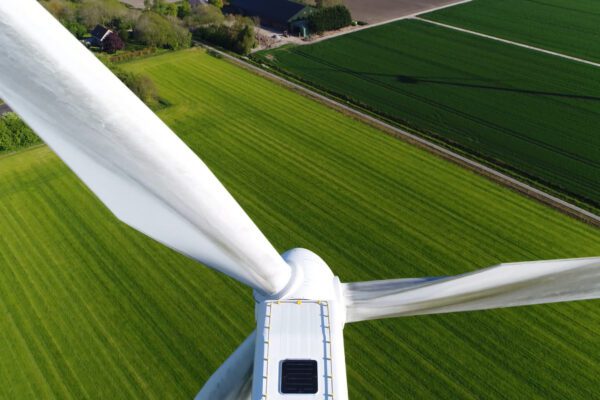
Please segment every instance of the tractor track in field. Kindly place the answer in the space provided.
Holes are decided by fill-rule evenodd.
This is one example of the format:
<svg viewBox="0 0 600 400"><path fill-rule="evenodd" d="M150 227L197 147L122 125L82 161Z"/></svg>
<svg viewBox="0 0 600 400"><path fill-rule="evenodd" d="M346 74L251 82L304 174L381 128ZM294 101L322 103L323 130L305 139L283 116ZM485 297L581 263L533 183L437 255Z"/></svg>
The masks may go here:
<svg viewBox="0 0 600 400"><path fill-rule="evenodd" d="M558 57L596 67L600 67L600 63L593 62L588 60L541 48L510 40L501 38L496 36L490 35L467 29L431 20L414 15L413 19L448 29L454 30L488 39L497 41L530 50L539 52Z"/></svg>
<svg viewBox="0 0 600 400"><path fill-rule="evenodd" d="M373 116L317 92L299 84L292 82L281 76L263 69L244 60L221 51L202 43L195 43L218 54L224 58L244 68L294 90L299 93L332 107L348 115L378 128L391 135L416 145L442 157L514 190L535 199L560 211L596 227L600 227L600 216L594 213L555 196L545 192L517 179L424 138L381 120Z"/></svg>

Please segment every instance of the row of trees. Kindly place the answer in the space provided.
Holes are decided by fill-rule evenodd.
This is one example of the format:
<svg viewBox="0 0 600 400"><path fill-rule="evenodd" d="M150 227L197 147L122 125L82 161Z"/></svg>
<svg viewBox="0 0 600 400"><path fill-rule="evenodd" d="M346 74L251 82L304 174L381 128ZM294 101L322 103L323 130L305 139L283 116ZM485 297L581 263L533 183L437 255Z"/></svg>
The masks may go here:
<svg viewBox="0 0 600 400"><path fill-rule="evenodd" d="M204 41L212 43L226 49L231 50L239 54L247 55L256 45L256 39L254 31L254 24L253 20L247 17L237 16L229 16L219 22L204 24L199 26L194 29L194 38Z"/></svg>
<svg viewBox="0 0 600 400"><path fill-rule="evenodd" d="M122 30L132 29L139 14L139 10L129 9L117 0L43 0L41 3L76 36L80 38L86 35L87 32L99 24L113 27Z"/></svg>
<svg viewBox="0 0 600 400"><path fill-rule="evenodd" d="M203 40L242 54L248 54L256 44L253 20L239 16L224 16L221 10L223 0L209 0L209 4L202 4L194 7L186 0L179 3L168 3L163 0L145 0L145 11L128 8L118 0L41 0L48 10L58 19L76 36L81 39L89 35L88 32L97 25L104 25L116 34L109 35L103 42L102 50L112 54L122 49L129 43L161 48L178 49L191 46L192 32L197 40Z"/></svg>
<svg viewBox="0 0 600 400"><path fill-rule="evenodd" d="M88 35L89 31L97 25L102 25L107 27L117 34L120 40L113 37L104 50L111 52L121 49L125 43L130 43L175 49L191 46L191 34L185 25L182 19L191 9L188 2L184 1L178 5L166 3L162 0L151 0L148 4L147 10L138 10L126 7L118 0L43 0L42 4L77 37L81 39Z"/></svg>
<svg viewBox="0 0 600 400"><path fill-rule="evenodd" d="M0 153L5 152L13 151L28 147L35 144L41 143L40 138L14 113L10 112L0 116Z"/></svg>

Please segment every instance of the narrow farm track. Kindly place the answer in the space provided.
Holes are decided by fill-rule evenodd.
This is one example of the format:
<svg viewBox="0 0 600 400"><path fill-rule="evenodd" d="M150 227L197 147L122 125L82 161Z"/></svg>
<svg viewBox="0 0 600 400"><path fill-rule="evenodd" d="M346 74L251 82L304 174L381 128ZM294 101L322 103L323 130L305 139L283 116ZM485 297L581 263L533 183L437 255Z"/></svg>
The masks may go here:
<svg viewBox="0 0 600 400"><path fill-rule="evenodd" d="M158 56L123 65L125 69L150 74L163 98L173 104L158 113L211 168L280 251L300 245L321 254L343 281L454 274L505 261L600 255L600 234L598 230L355 120L234 65L197 49ZM115 221L111 215L47 147L39 147L0 159L0 294L0 398L91 398L138 399L189 398L254 327L251 291L228 278L189 261ZM352 399L508 398L591 399L597 392L600 316L597 301L471 313L377 321L347 325L345 334L350 392Z"/></svg>
<svg viewBox="0 0 600 400"><path fill-rule="evenodd" d="M423 18L508 40L598 63L600 59L600 3L595 0L474 0L469 3L418 15Z"/></svg>
<svg viewBox="0 0 600 400"><path fill-rule="evenodd" d="M598 63L587 60L548 50L525 44L478 32L451 25L450 25L419 17L413 17L417 20L428 23L448 29L454 30L488 39L493 40L512 45L539 52L550 55L596 67L600 67L600 63Z"/></svg>

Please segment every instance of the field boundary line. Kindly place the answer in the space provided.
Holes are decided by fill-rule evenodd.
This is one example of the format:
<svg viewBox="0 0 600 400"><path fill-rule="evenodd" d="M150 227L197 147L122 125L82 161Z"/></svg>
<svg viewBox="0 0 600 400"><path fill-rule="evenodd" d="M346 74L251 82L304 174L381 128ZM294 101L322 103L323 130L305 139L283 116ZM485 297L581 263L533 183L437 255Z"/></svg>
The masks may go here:
<svg viewBox="0 0 600 400"><path fill-rule="evenodd" d="M404 140L475 172L499 184L512 189L562 212L594 226L600 227L600 216L592 212L575 205L490 167L422 137L407 131L324 95L297 83L292 82L285 78L254 65L249 62L202 43L196 43L201 46L214 52L226 59L250 71L319 101L333 108L346 113L353 117L358 119L393 136Z"/></svg>
<svg viewBox="0 0 600 400"><path fill-rule="evenodd" d="M413 16L412 19L418 20L423 22L458 31L493 40L512 45L543 53L589 65L600 67L600 63L598 63L556 52L510 40L491 35L484 34L479 32L466 29L423 18L418 16Z"/></svg>
<svg viewBox="0 0 600 400"><path fill-rule="evenodd" d="M399 21L407 19L411 19L423 14L432 12L455 6L467 3L474 0L458 0L444 5L433 7L429 9L421 10L414 13L408 14L398 17L387 20L361 26L347 31L335 33L312 40L306 42L298 43L298 45L308 45L316 43L333 38L338 37L357 32L364 30Z"/></svg>

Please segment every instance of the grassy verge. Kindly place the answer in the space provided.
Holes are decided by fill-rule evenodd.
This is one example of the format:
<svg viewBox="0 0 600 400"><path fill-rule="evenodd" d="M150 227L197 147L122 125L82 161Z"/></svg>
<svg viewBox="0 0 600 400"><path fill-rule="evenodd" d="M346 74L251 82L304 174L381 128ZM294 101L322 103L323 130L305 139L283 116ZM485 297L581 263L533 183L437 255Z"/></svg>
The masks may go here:
<svg viewBox="0 0 600 400"><path fill-rule="evenodd" d="M504 261L600 255L600 232L447 162L203 52L194 49L127 63L128 70L149 74L171 106L158 113L215 172L280 251L301 245L321 254L343 281L453 274ZM251 292L226 277L203 268L119 224L45 146L0 159L0 317L0 398L190 398L252 328L253 316ZM346 338L350 398L549 398L590 399L597 391L600 316L596 301L526 308L370 322L346 326Z"/></svg>

